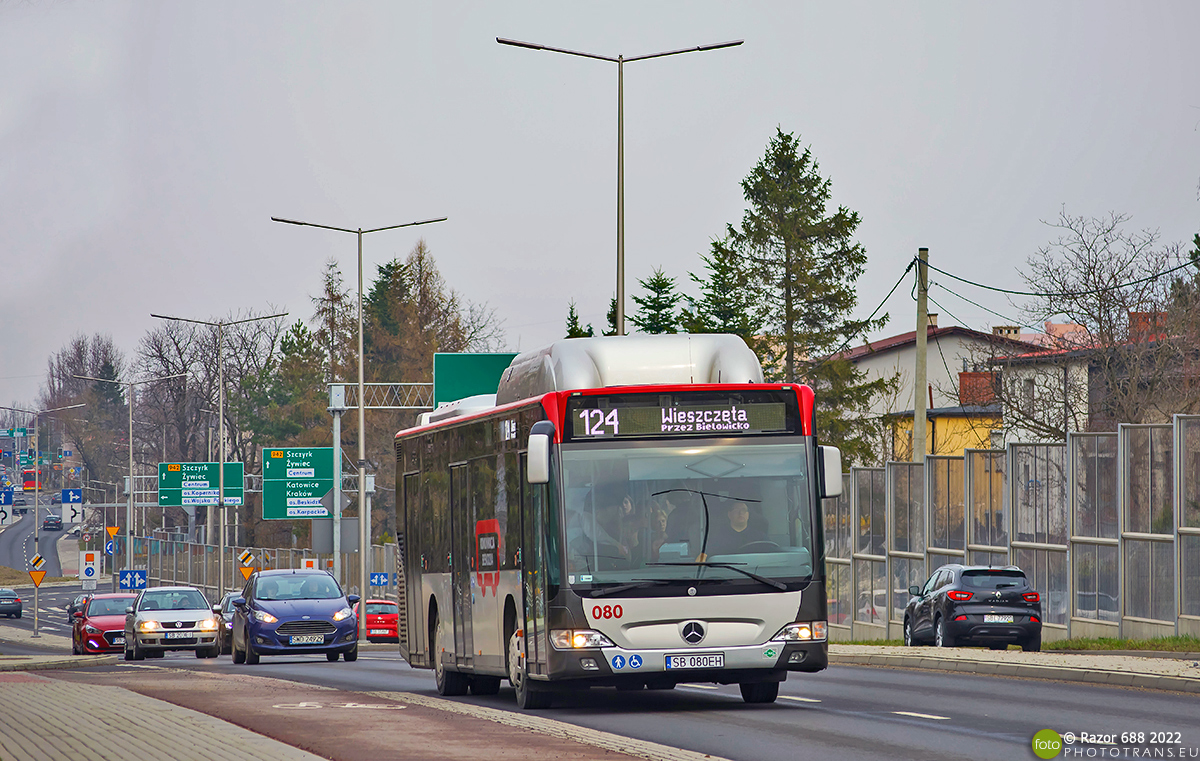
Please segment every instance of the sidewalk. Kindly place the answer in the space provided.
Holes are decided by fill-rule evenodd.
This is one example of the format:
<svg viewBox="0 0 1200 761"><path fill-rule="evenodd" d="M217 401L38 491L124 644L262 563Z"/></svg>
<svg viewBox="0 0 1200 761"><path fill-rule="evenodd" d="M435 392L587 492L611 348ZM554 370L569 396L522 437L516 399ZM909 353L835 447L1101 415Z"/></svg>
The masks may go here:
<svg viewBox="0 0 1200 761"><path fill-rule="evenodd" d="M1176 691L1200 694L1200 662L1152 655L1130 655L1126 653L1058 653L1051 651L1031 653L1010 650L997 651L975 648L946 648L831 644L829 648L829 665L858 665L947 671L1116 686Z"/></svg>
<svg viewBox="0 0 1200 761"><path fill-rule="evenodd" d="M134 758L174 759L204 761L239 761L250 758L272 761L309 761L319 757L204 714L115 687L51 679L35 673L0 673L0 758L17 761L53 758L91 758L118 761Z"/></svg>

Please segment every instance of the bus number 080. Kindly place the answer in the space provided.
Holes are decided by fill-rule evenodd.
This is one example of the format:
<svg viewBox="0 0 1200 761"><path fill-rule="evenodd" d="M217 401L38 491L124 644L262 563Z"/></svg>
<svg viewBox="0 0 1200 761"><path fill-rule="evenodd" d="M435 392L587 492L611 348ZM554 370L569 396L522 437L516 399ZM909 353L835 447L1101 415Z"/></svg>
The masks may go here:
<svg viewBox="0 0 1200 761"><path fill-rule="evenodd" d="M598 605L593 607L592 614L592 619L602 619L621 618L623 614L622 606L618 605L608 605L600 606Z"/></svg>

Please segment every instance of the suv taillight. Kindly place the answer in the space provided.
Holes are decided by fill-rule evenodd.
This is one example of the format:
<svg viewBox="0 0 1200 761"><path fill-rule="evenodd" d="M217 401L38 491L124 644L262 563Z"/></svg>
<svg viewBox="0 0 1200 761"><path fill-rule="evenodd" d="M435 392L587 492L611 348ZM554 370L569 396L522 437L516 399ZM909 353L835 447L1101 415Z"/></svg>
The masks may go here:
<svg viewBox="0 0 1200 761"><path fill-rule="evenodd" d="M1034 603L1039 602L1040 598L1039 593L1035 592L1028 592L1023 594L1022 595L1022 599L1027 602Z"/></svg>
<svg viewBox="0 0 1200 761"><path fill-rule="evenodd" d="M973 593L959 590L952 590L947 593L947 596L951 599L957 601L968 601L973 595Z"/></svg>

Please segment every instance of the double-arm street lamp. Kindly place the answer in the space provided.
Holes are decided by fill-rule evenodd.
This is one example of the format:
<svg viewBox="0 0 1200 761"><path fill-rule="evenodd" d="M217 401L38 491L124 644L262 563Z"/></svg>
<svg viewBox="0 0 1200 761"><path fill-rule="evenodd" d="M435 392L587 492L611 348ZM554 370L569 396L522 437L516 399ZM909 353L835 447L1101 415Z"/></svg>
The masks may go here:
<svg viewBox="0 0 1200 761"><path fill-rule="evenodd" d="M617 151L617 242L616 309L615 327L617 335L624 335L624 185L623 154L623 63L664 57L692 52L700 52L740 46L744 41L738 40L627 57L622 55L610 56L558 48L535 43L514 40L496 37L499 44L535 50L555 52L575 56L616 63L618 68Z"/></svg>
<svg viewBox="0 0 1200 761"><path fill-rule="evenodd" d="M132 529L135 511L135 489L133 439L133 421L134 387L143 384L185 377L185 373L133 381L124 381L80 375L73 376L78 379L109 383L126 386L127 390L128 425L128 453L129 483L127 491L126 540L126 559L125 570L133 570L133 554Z"/></svg>
<svg viewBox="0 0 1200 761"><path fill-rule="evenodd" d="M84 407L83 403L54 408L38 410L28 410L19 408L0 406L3 409L33 415L34 422L33 431L35 485L34 496L34 536L35 552L40 553L39 513L41 469L40 454L40 444L38 440L38 417L43 414ZM34 603L34 622L33 637L40 637L39 628L39 586L35 584ZM14 462L16 457L14 452Z"/></svg>
<svg viewBox="0 0 1200 761"><path fill-rule="evenodd" d="M218 550L218 599L225 594L225 549L226 541L225 532L227 517L225 507L225 478L224 469L225 455L223 345L224 327L288 316L286 312L276 314L225 321L209 321L156 314L150 314L155 318L204 325L217 328L218 388L218 413L219 423L218 446L218 510L220 524Z"/></svg>
<svg viewBox="0 0 1200 761"><path fill-rule="evenodd" d="M363 308L363 269L362 236L366 234L445 221L447 217L430 219L369 229L349 229L275 217L271 217L272 221L294 225L311 227L357 235L358 246L357 277L358 356L357 397L358 419L358 445L359 521L360 525L359 560L360 593L363 602L360 608L359 623L360 640L365 634L365 601L368 595L367 558L370 546L370 535L369 516L365 515L366 493L365 413L364 378ZM340 517L341 505L335 502L333 506L334 527L333 532L334 541L338 543L340 536ZM334 461L340 463L341 451L341 441L334 442ZM335 467L334 472L340 472L340 468Z"/></svg>

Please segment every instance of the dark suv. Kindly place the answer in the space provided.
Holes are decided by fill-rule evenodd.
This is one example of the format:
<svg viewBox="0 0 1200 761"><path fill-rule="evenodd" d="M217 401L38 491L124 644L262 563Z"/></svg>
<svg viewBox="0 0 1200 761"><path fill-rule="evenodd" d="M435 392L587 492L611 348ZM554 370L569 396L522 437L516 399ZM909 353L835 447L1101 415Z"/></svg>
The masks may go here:
<svg viewBox="0 0 1200 761"><path fill-rule="evenodd" d="M1026 651L1041 651L1042 612L1039 593L1031 588L1023 571L1015 566L997 567L950 564L939 567L922 587L913 586L908 589L912 596L904 613L904 639L906 646L935 643L939 647L953 647L958 644L986 645L995 650L1006 649L1009 644L1018 644Z"/></svg>
<svg viewBox="0 0 1200 761"><path fill-rule="evenodd" d="M44 517L42 529L45 530L63 530L63 525L62 518L58 515L51 514Z"/></svg>

